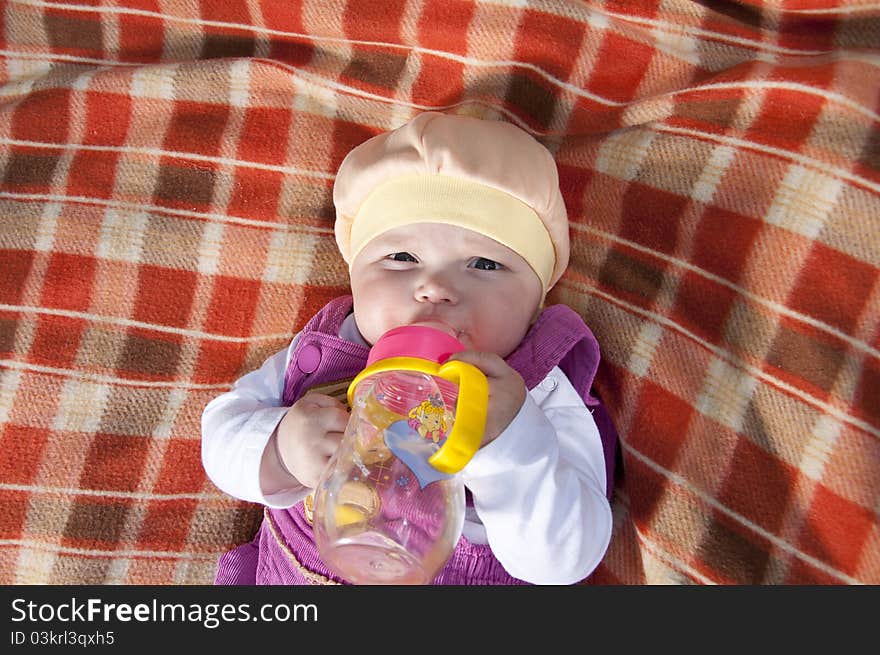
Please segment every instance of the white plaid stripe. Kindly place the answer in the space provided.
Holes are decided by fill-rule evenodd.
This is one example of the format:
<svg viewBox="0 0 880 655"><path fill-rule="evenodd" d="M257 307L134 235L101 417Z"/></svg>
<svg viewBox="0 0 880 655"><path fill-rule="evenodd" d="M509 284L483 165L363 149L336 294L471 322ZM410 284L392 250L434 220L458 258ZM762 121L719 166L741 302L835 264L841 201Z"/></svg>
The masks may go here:
<svg viewBox="0 0 880 655"><path fill-rule="evenodd" d="M149 221L149 215L142 211L133 211L108 207L103 213L103 220L101 230L95 252L97 257L104 259L110 259L127 262L136 262L140 260L146 231Z"/></svg>
<svg viewBox="0 0 880 655"><path fill-rule="evenodd" d="M627 367L632 373L638 377L644 377L647 373L658 345L663 335L663 329L659 324L645 321L643 324L634 343L631 348L631 353L629 362Z"/></svg>
<svg viewBox="0 0 880 655"><path fill-rule="evenodd" d="M743 414L756 385L757 381L751 376L730 366L725 362L716 359L711 364L707 373L704 389L696 401L696 406L700 411L737 431L741 430L742 426Z"/></svg>
<svg viewBox="0 0 880 655"><path fill-rule="evenodd" d="M611 176L624 180L630 181L634 179L655 136L651 131L639 129L632 129L613 134L604 141L597 157L595 165L597 170Z"/></svg>
<svg viewBox="0 0 880 655"><path fill-rule="evenodd" d="M768 223L799 233L811 239L815 239L819 235L830 212L836 202L842 186L842 181L802 167L798 165L790 166L785 178L779 186L774 201L767 214L766 219Z"/></svg>

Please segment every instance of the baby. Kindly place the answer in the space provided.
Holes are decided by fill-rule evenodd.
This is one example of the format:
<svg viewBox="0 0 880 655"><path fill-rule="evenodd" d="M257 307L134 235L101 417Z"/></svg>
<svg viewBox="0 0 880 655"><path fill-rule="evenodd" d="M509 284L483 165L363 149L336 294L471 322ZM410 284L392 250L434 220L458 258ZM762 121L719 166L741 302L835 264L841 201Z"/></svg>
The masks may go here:
<svg viewBox="0 0 880 655"><path fill-rule="evenodd" d="M568 222L553 157L536 139L509 123L425 112L395 130L375 136L352 150L341 164L334 187L336 242L350 270L351 295L331 300L288 345L207 405L203 414L202 461L211 480L229 495L266 505L263 524L253 541L223 555L218 568L217 584L289 584L342 582L320 560L312 535L309 495L341 440L349 415L342 398L349 381L364 368L369 347L386 331L404 325L423 325L445 330L468 348L452 356L482 369L489 382L488 415L481 448L460 474L471 498L461 539L435 584L571 584L588 576L602 559L611 535L610 489L616 434L600 402L589 393L600 355L593 335L576 313L560 304L544 308L544 298L566 269L569 255Z"/></svg>

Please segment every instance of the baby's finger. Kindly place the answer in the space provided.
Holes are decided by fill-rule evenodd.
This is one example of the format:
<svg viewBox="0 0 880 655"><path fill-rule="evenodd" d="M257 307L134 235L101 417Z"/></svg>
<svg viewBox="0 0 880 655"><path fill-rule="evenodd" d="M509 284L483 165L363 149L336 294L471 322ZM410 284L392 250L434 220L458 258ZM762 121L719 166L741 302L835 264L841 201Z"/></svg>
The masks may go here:
<svg viewBox="0 0 880 655"><path fill-rule="evenodd" d="M307 392L302 398L302 400L315 407L327 408L332 407L338 407L345 410L345 404L333 397L328 395L314 392Z"/></svg>
<svg viewBox="0 0 880 655"><path fill-rule="evenodd" d="M502 377L510 374L511 368L498 354L482 351L468 350L455 353L448 360L456 360L465 362L471 364L480 370L488 377Z"/></svg>
<svg viewBox="0 0 880 655"><path fill-rule="evenodd" d="M329 458L338 449L343 437L343 432L327 432L318 444L318 449L324 456Z"/></svg>
<svg viewBox="0 0 880 655"><path fill-rule="evenodd" d="M345 431L350 417L343 405L337 401L337 404L332 406L325 406L315 410L315 415L321 427L327 432L337 432L341 433Z"/></svg>

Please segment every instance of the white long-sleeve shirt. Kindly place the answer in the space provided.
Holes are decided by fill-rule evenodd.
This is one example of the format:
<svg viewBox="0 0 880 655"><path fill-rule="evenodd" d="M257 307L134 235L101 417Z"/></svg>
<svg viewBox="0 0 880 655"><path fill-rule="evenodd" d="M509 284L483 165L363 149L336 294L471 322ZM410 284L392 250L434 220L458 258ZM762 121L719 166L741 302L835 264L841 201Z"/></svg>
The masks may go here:
<svg viewBox="0 0 880 655"><path fill-rule="evenodd" d="M572 584L589 575L602 559L611 536L611 510L605 495L606 479L603 450L598 430L592 415L558 366L530 392L511 424L493 441L479 450L461 473L464 484L472 492L474 507L468 509L462 534L473 543L489 544L496 558L512 576L536 584ZM260 464L269 440L288 408L282 405L284 375L296 342L296 336L289 346L267 359L261 367L236 381L232 389L209 402L202 416L202 461L207 474L217 487L237 498L276 508L290 507L306 496L311 489L298 485L266 495L260 483ZM353 328L348 320L339 334L346 338Z"/></svg>

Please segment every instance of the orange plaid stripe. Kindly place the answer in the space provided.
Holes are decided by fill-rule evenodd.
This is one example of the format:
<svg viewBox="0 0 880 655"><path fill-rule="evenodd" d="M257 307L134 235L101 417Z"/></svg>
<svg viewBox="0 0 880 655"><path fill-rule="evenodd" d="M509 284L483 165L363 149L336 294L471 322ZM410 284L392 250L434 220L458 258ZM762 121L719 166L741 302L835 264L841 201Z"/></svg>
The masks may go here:
<svg viewBox="0 0 880 655"><path fill-rule="evenodd" d="M592 583L880 583L880 231L879 13L872 2L841 2L488 2L474 0L198 1L38 2L6 0L0 13L0 581L6 583L210 583L219 553L251 538L260 518L258 508L230 499L206 479L200 463L200 415L205 403L281 347L326 300L347 290L347 271L334 250L332 192L335 171L350 147L427 109L503 118L530 130L555 153L571 221L572 264L549 300L567 303L582 314L599 339L604 357L597 385L622 435L622 466L614 499L615 533Z"/></svg>

